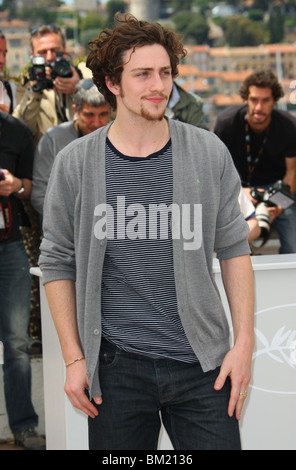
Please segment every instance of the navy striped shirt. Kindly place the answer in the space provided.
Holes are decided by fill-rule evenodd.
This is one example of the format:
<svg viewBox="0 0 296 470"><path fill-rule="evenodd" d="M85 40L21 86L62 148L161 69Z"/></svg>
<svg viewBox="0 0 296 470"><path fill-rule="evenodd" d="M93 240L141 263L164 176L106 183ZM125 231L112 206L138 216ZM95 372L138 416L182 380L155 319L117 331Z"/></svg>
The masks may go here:
<svg viewBox="0 0 296 470"><path fill-rule="evenodd" d="M169 209L173 200L173 173L171 140L161 151L144 158L128 157L117 151L107 138L106 157L106 175L108 215L108 241L103 271L102 294L102 326L103 336L125 351L138 353L154 358L164 357L185 362L193 362L197 360L184 332L178 312L175 286L171 226L171 213Z"/></svg>

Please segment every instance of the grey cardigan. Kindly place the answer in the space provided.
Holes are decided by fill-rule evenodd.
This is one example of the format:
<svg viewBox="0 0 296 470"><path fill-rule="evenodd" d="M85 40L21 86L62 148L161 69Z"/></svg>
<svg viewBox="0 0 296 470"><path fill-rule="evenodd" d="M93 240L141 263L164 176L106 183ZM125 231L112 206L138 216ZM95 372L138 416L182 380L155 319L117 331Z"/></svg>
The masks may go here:
<svg viewBox="0 0 296 470"><path fill-rule="evenodd" d="M173 153L173 202L180 207L184 204L202 204L202 220L197 221L202 229L201 245L195 250L184 249L184 240L182 236L173 240L173 253L177 299L180 317L188 339L204 371L212 370L220 365L229 348L229 327L212 273L213 251L220 260L249 254L248 227L240 211L238 200L240 181L228 150L213 133L169 119ZM96 220L95 207L106 202L105 161L105 149L108 126L68 145L56 158L51 175L45 200L44 215L44 238L41 245L40 265L44 283L64 279L76 281L77 315L79 332L87 364L91 397L101 395L98 373L98 357L101 339L101 290L102 272L107 243L106 239L98 239L94 234Z"/></svg>

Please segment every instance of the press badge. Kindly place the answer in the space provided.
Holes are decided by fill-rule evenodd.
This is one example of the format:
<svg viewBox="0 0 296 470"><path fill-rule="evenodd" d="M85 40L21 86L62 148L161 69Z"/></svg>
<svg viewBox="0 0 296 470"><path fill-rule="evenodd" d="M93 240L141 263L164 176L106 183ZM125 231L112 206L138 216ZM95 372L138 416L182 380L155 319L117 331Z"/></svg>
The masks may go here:
<svg viewBox="0 0 296 470"><path fill-rule="evenodd" d="M3 365L4 363L4 347L2 342L0 340L0 365Z"/></svg>
<svg viewBox="0 0 296 470"><path fill-rule="evenodd" d="M3 210L3 206L4 205L0 204L0 230L4 230L6 227L4 214Z"/></svg>

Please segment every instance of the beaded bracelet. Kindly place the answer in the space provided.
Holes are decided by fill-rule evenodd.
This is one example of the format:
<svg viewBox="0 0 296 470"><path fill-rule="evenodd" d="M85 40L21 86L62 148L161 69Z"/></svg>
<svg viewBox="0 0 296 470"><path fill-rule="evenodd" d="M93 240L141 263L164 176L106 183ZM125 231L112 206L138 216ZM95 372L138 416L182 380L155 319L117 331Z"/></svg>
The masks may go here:
<svg viewBox="0 0 296 470"><path fill-rule="evenodd" d="M69 363L65 365L66 368L73 364L82 360L86 358L83 356L80 357Z"/></svg>

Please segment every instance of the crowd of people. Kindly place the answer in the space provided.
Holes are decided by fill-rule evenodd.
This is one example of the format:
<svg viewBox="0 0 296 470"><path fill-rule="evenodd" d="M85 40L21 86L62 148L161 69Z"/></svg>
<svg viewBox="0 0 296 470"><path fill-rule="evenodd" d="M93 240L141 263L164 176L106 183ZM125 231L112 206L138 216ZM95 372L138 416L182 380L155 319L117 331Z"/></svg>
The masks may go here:
<svg viewBox="0 0 296 470"><path fill-rule="evenodd" d="M241 86L242 105L219 114L213 134L208 131L204 122L201 99L176 85L178 62L186 53L174 34L153 23L140 22L128 16L110 31L91 44L87 64L93 75L93 79L83 77L79 69L69 64L67 76L54 74L55 64L67 54L64 33L55 25L44 25L33 30L31 36L31 54L35 64L21 101L16 104L16 85L3 79L0 83L0 337L4 347L4 387L9 424L16 443L27 449L45 449L45 439L37 434L38 418L32 402L28 327L30 316L30 295L31 283L28 260L20 229L26 216L22 201L30 200L43 225L40 263L50 306L57 328L67 369L66 389L73 404L90 415L90 445L92 449L141 448L157 441L159 423L152 417L149 436L134 431L146 413L135 410L134 401L146 400L152 411L156 404L145 395L154 377L144 375L155 359L161 358L169 369L173 363L175 378L208 377L203 389L208 396L221 391L218 407L222 413L228 407L229 421L216 414L213 423L220 422L220 430L207 429L198 444L192 436L192 448L218 445L222 448L240 448L237 425L250 378L249 369L252 346L252 285L249 255L251 242L261 236L266 226L275 226L279 234L281 254L296 253L296 206L293 201L296 185L296 120L287 112L277 110L275 106L284 93L275 75L271 71L254 72ZM99 203L118 208L117 194L124 194L131 205L172 204L173 198L181 204L203 201L204 218L200 221L199 248L189 256L173 238L160 245L152 239L148 245L109 238L107 248L101 239L98 248L91 238L94 209ZM215 251L220 261L235 326L236 345L228 353L225 325L220 319L221 307L209 275L210 259ZM263 199L264 216L257 211L259 196L270 192L273 187L277 188L288 207ZM170 427L168 416L163 412L163 419L174 445L185 446L184 433L177 438ZM3 73L7 49L5 36L0 31L0 78ZM120 354L122 365L120 374L113 377L106 364ZM129 392L126 379L133 360L139 361L139 377L129 377ZM194 435L203 426L194 418L190 425ZM131 425L119 413L123 408L128 413ZM98 353L101 349L100 376L98 380ZM145 104L138 108L138 95ZM201 279L199 287L194 284L195 277ZM180 428L187 427L175 418ZM238 370L243 371L240 383ZM151 329L149 317L155 322ZM190 182L194 174L195 186ZM136 318L140 310L143 318Z"/></svg>

